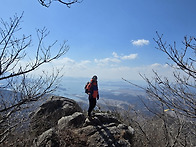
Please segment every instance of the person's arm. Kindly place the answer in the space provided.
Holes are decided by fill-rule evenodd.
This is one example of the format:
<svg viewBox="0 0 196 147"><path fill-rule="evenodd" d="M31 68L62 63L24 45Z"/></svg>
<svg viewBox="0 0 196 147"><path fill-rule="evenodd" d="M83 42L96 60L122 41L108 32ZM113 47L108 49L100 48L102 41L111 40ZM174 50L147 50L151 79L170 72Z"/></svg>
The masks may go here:
<svg viewBox="0 0 196 147"><path fill-rule="evenodd" d="M98 84L97 85L97 100L99 100L99 95Z"/></svg>
<svg viewBox="0 0 196 147"><path fill-rule="evenodd" d="M87 88L88 90L88 95L92 95L92 83L90 82Z"/></svg>
<svg viewBox="0 0 196 147"><path fill-rule="evenodd" d="M97 99L98 101L99 99L99 94L98 92Z"/></svg>

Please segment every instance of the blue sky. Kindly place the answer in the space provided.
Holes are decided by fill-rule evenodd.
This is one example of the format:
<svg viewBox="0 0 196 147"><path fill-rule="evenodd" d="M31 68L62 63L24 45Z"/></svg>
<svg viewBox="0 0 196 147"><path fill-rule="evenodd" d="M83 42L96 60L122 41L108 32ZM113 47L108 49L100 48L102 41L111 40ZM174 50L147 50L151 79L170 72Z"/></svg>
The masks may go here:
<svg viewBox="0 0 196 147"><path fill-rule="evenodd" d="M24 11L23 21L21 25L22 29L21 33L33 35L33 44L30 53L34 51L34 46L36 46L36 29L45 27L51 32L45 42L47 43L51 43L56 40L60 42L67 40L67 44L70 48L66 55L53 63L53 67L60 67L64 65L63 75L70 77L90 77L96 73L100 79L121 80L121 77L131 80L140 80L139 72L148 76L152 76L152 68L164 75L171 76L171 69L164 63L168 62L167 57L160 51L155 49L156 45L152 38L156 38L156 31L164 35L164 39L169 43L177 42L181 49L181 43L185 35L191 36L195 36L196 32L196 8L195 10L196 0L125 0L121 1L117 0L85 0L81 3L73 5L69 8L57 2L52 3L52 4L48 9L40 5L37 0L7 0L0 3L0 17L7 21L9 17L12 17L16 12L19 16ZM44 69L49 69L50 66L43 66Z"/></svg>

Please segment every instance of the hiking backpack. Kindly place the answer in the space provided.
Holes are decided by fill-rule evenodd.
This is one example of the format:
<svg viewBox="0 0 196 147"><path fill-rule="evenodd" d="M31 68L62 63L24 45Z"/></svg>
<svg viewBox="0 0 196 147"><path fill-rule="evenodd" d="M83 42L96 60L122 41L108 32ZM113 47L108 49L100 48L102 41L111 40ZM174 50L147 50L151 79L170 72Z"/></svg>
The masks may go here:
<svg viewBox="0 0 196 147"><path fill-rule="evenodd" d="M85 89L85 93L88 94L88 86L90 83L91 82L87 82L84 88Z"/></svg>

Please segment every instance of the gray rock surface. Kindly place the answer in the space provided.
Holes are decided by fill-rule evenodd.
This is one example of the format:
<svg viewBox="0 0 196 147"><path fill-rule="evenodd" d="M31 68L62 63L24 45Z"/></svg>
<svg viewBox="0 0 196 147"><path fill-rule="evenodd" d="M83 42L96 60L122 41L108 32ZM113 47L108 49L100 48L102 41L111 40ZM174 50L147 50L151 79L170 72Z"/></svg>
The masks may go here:
<svg viewBox="0 0 196 147"><path fill-rule="evenodd" d="M54 129L54 128L52 128L44 132L34 140L34 145L32 146L37 147L45 146L50 147L55 146L59 146L59 144L58 140L53 139L57 136Z"/></svg>
<svg viewBox="0 0 196 147"><path fill-rule="evenodd" d="M79 106L74 100L63 97L53 96L50 97L45 103L40 106L36 112L32 115L31 122L31 128L33 131L35 135L39 135L45 131L57 125L59 119L65 116L68 116L73 114L76 112L82 112L82 110Z"/></svg>
<svg viewBox="0 0 196 147"><path fill-rule="evenodd" d="M62 118L58 120L58 127L59 129L63 129L71 127L75 127L76 128L82 126L85 120L85 115L84 117L83 113L79 112L75 112L75 113L69 116L62 117Z"/></svg>
<svg viewBox="0 0 196 147"><path fill-rule="evenodd" d="M132 142L133 134L134 136L134 131L131 127L121 123L120 121L111 115L106 113L95 113L95 115L94 117L89 119L87 118L84 124L84 127L81 128L77 130L79 134L84 134L88 137L87 142L88 146L91 147L95 146L98 147L106 146L111 147L130 147Z"/></svg>
<svg viewBox="0 0 196 147"><path fill-rule="evenodd" d="M46 146L49 147L69 147L67 146L78 147L132 147L132 141L134 133L134 129L131 127L126 125L121 122L116 118L110 114L106 113L98 112L100 113L95 113L93 117L89 118L85 117L80 108L75 101L66 98L58 97L53 97L39 108L35 113L32 118L32 123L34 130L36 133L33 146L38 147ZM37 130L41 128L42 125L46 124L50 124L37 132ZM52 123L48 123L47 121L52 121Z"/></svg>

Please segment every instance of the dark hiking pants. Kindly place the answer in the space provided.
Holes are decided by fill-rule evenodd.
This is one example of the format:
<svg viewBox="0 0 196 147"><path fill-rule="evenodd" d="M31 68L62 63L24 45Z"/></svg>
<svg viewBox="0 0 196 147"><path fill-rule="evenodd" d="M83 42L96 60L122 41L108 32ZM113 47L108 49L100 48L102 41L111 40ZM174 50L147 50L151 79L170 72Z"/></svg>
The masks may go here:
<svg viewBox="0 0 196 147"><path fill-rule="evenodd" d="M96 98L94 98L90 96L89 97L89 103L88 116L91 116L91 113L94 108L95 108L96 104Z"/></svg>

